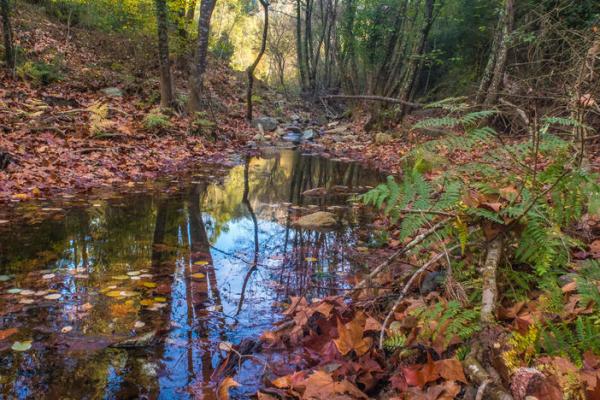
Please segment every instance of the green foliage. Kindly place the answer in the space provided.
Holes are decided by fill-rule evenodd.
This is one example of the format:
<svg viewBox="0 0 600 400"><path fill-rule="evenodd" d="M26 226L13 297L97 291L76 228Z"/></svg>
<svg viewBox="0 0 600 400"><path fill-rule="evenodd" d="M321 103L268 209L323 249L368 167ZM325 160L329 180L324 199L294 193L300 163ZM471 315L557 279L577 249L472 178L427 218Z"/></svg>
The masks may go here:
<svg viewBox="0 0 600 400"><path fill-rule="evenodd" d="M568 358L580 366L582 365L582 354L588 350L596 354L600 354L600 340L599 327L596 320L590 317L585 317L579 316L576 320L574 324L558 323L559 324L550 323L545 326L541 334L541 346L545 352L551 355L556 355Z"/></svg>
<svg viewBox="0 0 600 400"><path fill-rule="evenodd" d="M145 128L151 131L158 132L168 129L172 125L169 117L158 110L153 110L144 117L143 123Z"/></svg>
<svg viewBox="0 0 600 400"><path fill-rule="evenodd" d="M36 85L46 85L61 80L63 76L62 71L62 59L59 57L55 57L51 63L47 63L43 61L27 61L17 67L17 75L22 79L31 81Z"/></svg>
<svg viewBox="0 0 600 400"><path fill-rule="evenodd" d="M216 123L208 119L206 112L196 112L193 120L192 121L189 133L192 135L205 135L209 134L214 133L216 127Z"/></svg>
<svg viewBox="0 0 600 400"><path fill-rule="evenodd" d="M393 335L385 339L384 343L383 343L385 351L393 352L405 346L406 345L407 339L405 335L401 333L394 333Z"/></svg>
<svg viewBox="0 0 600 400"><path fill-rule="evenodd" d="M226 32L222 32L219 38L213 46L212 46L211 50L214 55L220 59L230 62L234 53L235 49L234 45L231 41L228 34Z"/></svg>
<svg viewBox="0 0 600 400"><path fill-rule="evenodd" d="M453 338L457 337L464 341L468 340L472 335L478 332L481 328L479 321L479 309L465 308L459 301L451 301L446 304L441 302L429 307L424 307L416 309L413 313L415 317L424 322L426 327L428 321L436 321L435 328L422 330L420 334L421 337L435 341L440 334L444 339L445 343L449 343Z"/></svg>

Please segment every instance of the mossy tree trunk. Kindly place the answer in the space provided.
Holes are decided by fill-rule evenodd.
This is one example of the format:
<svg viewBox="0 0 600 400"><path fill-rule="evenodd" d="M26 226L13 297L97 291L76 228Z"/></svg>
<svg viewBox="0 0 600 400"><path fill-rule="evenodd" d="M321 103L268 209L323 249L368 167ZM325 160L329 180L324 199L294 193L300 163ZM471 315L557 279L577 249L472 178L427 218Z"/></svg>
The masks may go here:
<svg viewBox="0 0 600 400"><path fill-rule="evenodd" d="M168 15L166 0L155 0L156 11L157 15L158 46L160 78L161 107L166 108L172 107L174 103L174 92L171 72L169 48L168 27Z"/></svg>
<svg viewBox="0 0 600 400"><path fill-rule="evenodd" d="M203 76L206 71L207 63L208 46L210 31L210 21L216 4L216 0L202 0L200 7L200 12L198 24L198 34L197 49L194 64L190 78L190 93L188 103L188 110L191 112L200 111L202 103L203 81Z"/></svg>
<svg viewBox="0 0 600 400"><path fill-rule="evenodd" d="M0 14L2 18L3 24L3 32L5 60L6 66L9 70L14 71L16 64L15 52L13 39L13 35L10 17L10 9L9 0L0 0Z"/></svg>

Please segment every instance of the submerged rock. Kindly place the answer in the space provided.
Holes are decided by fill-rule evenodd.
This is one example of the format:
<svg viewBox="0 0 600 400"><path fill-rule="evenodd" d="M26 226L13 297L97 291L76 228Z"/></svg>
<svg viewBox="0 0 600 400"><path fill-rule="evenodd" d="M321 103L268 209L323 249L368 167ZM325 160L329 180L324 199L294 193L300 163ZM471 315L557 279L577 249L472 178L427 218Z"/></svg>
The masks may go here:
<svg viewBox="0 0 600 400"><path fill-rule="evenodd" d="M260 125L264 131L269 132L274 131L276 130L278 126L278 122L275 118L269 117L261 117L257 118L252 121L252 125L257 128Z"/></svg>
<svg viewBox="0 0 600 400"><path fill-rule="evenodd" d="M302 139L302 135L301 133L293 132L287 132L280 138L284 141L291 142L295 144L297 144L301 143Z"/></svg>
<svg viewBox="0 0 600 400"><path fill-rule="evenodd" d="M302 140L309 141L314 140L316 137L317 136L315 131L312 129L306 129L302 134Z"/></svg>
<svg viewBox="0 0 600 400"><path fill-rule="evenodd" d="M298 227L306 229L326 229L335 227L337 225L337 221L334 214L330 212L319 211L312 214L306 215L297 220L295 224Z"/></svg>

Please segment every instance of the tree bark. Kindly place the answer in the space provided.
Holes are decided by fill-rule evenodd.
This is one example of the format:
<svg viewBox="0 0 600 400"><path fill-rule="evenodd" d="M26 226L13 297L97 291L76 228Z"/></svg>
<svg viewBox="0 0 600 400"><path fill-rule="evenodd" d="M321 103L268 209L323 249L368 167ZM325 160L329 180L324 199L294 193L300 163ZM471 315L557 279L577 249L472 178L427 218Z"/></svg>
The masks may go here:
<svg viewBox="0 0 600 400"><path fill-rule="evenodd" d="M268 29L269 15L268 11L269 7L267 0L259 0L263 8L264 12L264 23L262 35L261 46L258 54L253 64L248 67L247 72L248 81L247 94L247 109L246 116L247 120L251 121L253 113L253 107L252 98L254 79L254 72L256 68L260 62L264 54L266 48L266 44L268 35Z"/></svg>
<svg viewBox="0 0 600 400"><path fill-rule="evenodd" d="M199 111L201 109L203 86L203 76L206 70L207 64L208 45L210 32L210 21L216 4L216 0L202 0L200 7L200 12L198 24L198 42L194 65L190 79L190 94L188 102L188 110L191 112Z"/></svg>
<svg viewBox="0 0 600 400"><path fill-rule="evenodd" d="M301 4L300 0L296 0L296 41L297 59L299 75L299 82L301 91L304 91L306 87L306 72L304 64L303 48L302 43L302 33L301 8Z"/></svg>
<svg viewBox="0 0 600 400"><path fill-rule="evenodd" d="M16 62L14 46L13 41L13 35L11 23L10 18L10 11L9 0L0 0L0 12L3 22L3 33L5 53L5 59L6 67L11 71L15 71Z"/></svg>
<svg viewBox="0 0 600 400"><path fill-rule="evenodd" d="M502 80L506 67L509 43L513 29L514 19L514 0L505 0L505 6L500 20L499 33L484 73L477 97L479 102L486 106L492 106L496 103Z"/></svg>
<svg viewBox="0 0 600 400"><path fill-rule="evenodd" d="M160 80L161 102L161 107L166 108L172 107L174 103L174 92L170 64L167 12L167 7L166 0L155 0L156 11L157 15L158 47L159 58Z"/></svg>
<svg viewBox="0 0 600 400"><path fill-rule="evenodd" d="M500 234L488 244L486 259L483 268L482 275L483 281L482 306L480 316L482 323L487 324L495 323L495 316L498 293L497 286L497 269L502 253L504 241L502 236Z"/></svg>

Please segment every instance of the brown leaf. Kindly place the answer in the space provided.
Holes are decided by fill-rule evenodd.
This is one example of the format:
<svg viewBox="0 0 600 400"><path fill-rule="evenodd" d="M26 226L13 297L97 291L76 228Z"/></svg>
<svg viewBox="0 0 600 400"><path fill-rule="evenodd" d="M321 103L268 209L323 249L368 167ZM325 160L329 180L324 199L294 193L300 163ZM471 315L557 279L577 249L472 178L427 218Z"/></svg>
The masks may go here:
<svg viewBox="0 0 600 400"><path fill-rule="evenodd" d="M345 355L354 350L358 356L365 354L370 348L372 344L372 337L363 338L366 316L362 313L357 313L356 317L348 323L344 325L338 318L337 325L339 338L334 340L339 352L343 355Z"/></svg>
<svg viewBox="0 0 600 400"><path fill-rule="evenodd" d="M229 400L229 389L232 387L236 387L240 386L238 382L236 382L233 378L229 377L227 377L218 385L217 396L218 400Z"/></svg>
<svg viewBox="0 0 600 400"><path fill-rule="evenodd" d="M368 397L354 385L347 380L338 381L334 381L331 375L323 371L319 370L310 375L304 382L305 390L302 397L303 400L319 400L336 398L339 399L343 398L348 399L368 399Z"/></svg>
<svg viewBox="0 0 600 400"><path fill-rule="evenodd" d="M439 375L443 378L448 381L459 381L465 383L467 383L466 377L465 377L462 365L458 359L447 359L443 360L435 361L435 369Z"/></svg>

